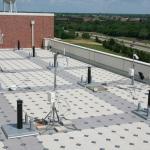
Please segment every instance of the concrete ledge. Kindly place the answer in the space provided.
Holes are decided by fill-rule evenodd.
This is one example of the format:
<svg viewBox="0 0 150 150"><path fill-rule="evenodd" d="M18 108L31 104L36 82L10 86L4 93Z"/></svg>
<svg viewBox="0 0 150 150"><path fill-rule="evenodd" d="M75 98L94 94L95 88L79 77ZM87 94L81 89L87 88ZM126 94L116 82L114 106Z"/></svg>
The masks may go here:
<svg viewBox="0 0 150 150"><path fill-rule="evenodd" d="M110 71L121 75L128 76L129 76L129 70L132 66L133 64L133 60L131 59L116 55L98 51L96 50L80 46L64 42L53 39L51 39L50 42L51 48L52 46L52 51L59 52L62 54L64 53L64 48L67 56L71 57L80 61L93 65L97 67L102 67L100 68L106 69ZM141 82L148 83L149 83L150 77L150 64L148 63L143 62L135 60L135 79ZM143 80L140 79L139 74L138 72L142 72L144 75L145 79Z"/></svg>

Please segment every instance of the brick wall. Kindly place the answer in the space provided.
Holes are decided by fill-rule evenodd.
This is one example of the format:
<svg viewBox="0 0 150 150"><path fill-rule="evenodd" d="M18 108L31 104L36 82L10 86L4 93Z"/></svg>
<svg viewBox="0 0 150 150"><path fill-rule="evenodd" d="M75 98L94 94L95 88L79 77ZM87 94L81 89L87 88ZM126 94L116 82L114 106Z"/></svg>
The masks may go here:
<svg viewBox="0 0 150 150"><path fill-rule="evenodd" d="M47 16L23 15L19 14L21 15L0 15L0 34L2 33L4 34L3 43L4 44L0 44L0 48L13 48L17 47L17 41L19 40L22 48L30 48L32 45L32 39L31 20L35 20L35 47L42 47L43 39L44 38L54 37L54 16Z"/></svg>

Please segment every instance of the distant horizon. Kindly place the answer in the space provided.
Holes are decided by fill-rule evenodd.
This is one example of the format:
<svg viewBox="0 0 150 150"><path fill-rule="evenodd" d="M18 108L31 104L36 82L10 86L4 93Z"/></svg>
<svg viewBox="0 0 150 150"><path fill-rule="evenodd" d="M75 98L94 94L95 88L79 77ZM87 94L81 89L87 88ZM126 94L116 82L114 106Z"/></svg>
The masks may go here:
<svg viewBox="0 0 150 150"><path fill-rule="evenodd" d="M87 14L88 13L93 14L91 13L98 14L96 13L107 14L127 14L144 15L142 14L149 15L150 13L150 0L133 0L135 1L129 0L43 0L45 1L37 0L16 0L17 8L18 11L29 12L45 12L64 13L83 13ZM0 0L0 9L2 12L3 8L3 5L2 0Z"/></svg>
<svg viewBox="0 0 150 150"><path fill-rule="evenodd" d="M19 13L48 13L63 14L102 14L106 15L104 14L109 15L150 15L150 14L143 14L145 13L141 14L143 13L140 14L136 13L138 14L134 13L135 14L131 13L102 13L94 12L96 13L92 12L56 12L44 11L46 12L42 11L27 11L24 10L20 11L16 11ZM1 9L0 12L3 12ZM6 12L8 12L7 10Z"/></svg>

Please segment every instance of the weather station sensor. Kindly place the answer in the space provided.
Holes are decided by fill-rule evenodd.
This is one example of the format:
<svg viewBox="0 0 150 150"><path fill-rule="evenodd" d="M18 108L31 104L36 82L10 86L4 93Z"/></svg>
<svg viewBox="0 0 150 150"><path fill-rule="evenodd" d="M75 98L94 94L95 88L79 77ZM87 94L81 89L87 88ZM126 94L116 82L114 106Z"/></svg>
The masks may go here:
<svg viewBox="0 0 150 150"><path fill-rule="evenodd" d="M58 111L56 107L56 101L55 90L54 92L50 92L46 95L48 95L48 100L50 103L50 111L49 112L44 119L47 123L48 122L49 125L53 125L54 127L55 123L59 123L60 121L59 114L58 116Z"/></svg>
<svg viewBox="0 0 150 150"><path fill-rule="evenodd" d="M56 99L55 98L55 92L52 92L48 93L48 101L51 103L55 103Z"/></svg>
<svg viewBox="0 0 150 150"><path fill-rule="evenodd" d="M133 54L134 59L139 60L139 58L137 54Z"/></svg>
<svg viewBox="0 0 150 150"><path fill-rule="evenodd" d="M76 129L76 127L71 123L73 122L67 119L61 114L61 115L59 114L60 112L58 104L59 103L58 100L58 96L55 95L58 94L57 89L57 67L58 69L57 59L59 54L57 51L54 55L54 67L53 65L54 71L54 90L50 92L47 93L47 98L50 105L49 109L50 109L48 113L45 117L46 118L43 118L39 120L37 120L37 129L41 129L40 130L44 129L45 131L52 130L58 132L63 132L67 131L67 129L77 130ZM65 53L66 52L62 53L65 54Z"/></svg>
<svg viewBox="0 0 150 150"><path fill-rule="evenodd" d="M132 68L130 68L129 71L129 76L132 77L134 76L135 72L136 71Z"/></svg>

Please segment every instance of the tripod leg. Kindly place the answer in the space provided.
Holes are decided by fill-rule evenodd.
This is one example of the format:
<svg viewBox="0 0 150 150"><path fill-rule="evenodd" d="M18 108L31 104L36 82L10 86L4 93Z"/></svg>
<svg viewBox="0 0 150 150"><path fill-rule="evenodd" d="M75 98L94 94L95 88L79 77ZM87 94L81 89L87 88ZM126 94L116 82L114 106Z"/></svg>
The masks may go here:
<svg viewBox="0 0 150 150"><path fill-rule="evenodd" d="M50 116L51 112L50 111L44 119L45 120Z"/></svg>

